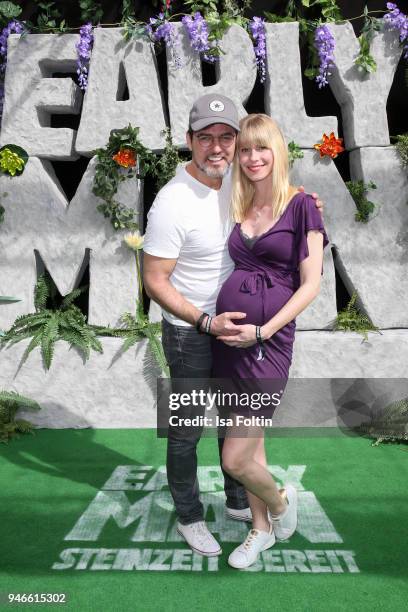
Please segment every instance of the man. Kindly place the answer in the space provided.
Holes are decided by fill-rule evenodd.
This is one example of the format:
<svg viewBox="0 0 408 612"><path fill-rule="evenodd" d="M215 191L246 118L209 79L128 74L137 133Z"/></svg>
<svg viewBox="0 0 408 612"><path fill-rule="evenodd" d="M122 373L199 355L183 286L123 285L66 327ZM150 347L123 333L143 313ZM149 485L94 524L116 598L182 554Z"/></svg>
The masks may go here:
<svg viewBox="0 0 408 612"><path fill-rule="evenodd" d="M186 138L193 159L158 193L149 213L144 242L144 283L147 293L163 308L163 346L172 379L176 379L180 389L181 379L209 379L211 375L211 360L210 335L236 335L241 327L232 322L246 316L241 312L227 312L214 317L216 300L219 290L232 271L233 264L228 254L227 241L232 225L229 215L231 189L229 168L234 158L236 138L239 127L238 113L233 102L222 94L208 94L197 99L190 112L189 127ZM206 526L198 489L196 447L201 435L201 428L187 430L179 427L168 427L167 467L168 481L178 517L178 530L193 550L209 557L221 554L221 548ZM251 515L244 487L223 471L225 486L227 516L237 520L251 521ZM179 416L188 417L193 415L187 406ZM219 439L220 458L224 440Z"/></svg>

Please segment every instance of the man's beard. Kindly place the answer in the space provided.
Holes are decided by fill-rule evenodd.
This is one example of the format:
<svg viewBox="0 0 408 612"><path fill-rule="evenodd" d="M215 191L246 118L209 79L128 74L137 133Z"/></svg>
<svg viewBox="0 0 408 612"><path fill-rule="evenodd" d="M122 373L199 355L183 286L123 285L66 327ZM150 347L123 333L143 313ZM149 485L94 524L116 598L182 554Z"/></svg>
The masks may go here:
<svg viewBox="0 0 408 612"><path fill-rule="evenodd" d="M204 164L200 164L193 158L194 163L198 169L204 173L204 174L210 178L223 178L227 173L229 169L230 164L224 159L226 164L224 168L215 168L208 166Z"/></svg>

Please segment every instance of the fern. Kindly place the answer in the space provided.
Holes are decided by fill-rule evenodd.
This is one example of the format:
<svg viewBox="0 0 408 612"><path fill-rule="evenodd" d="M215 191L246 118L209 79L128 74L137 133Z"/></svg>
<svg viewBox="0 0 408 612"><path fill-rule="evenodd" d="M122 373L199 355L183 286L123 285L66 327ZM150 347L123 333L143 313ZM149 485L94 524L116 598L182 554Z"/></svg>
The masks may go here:
<svg viewBox="0 0 408 612"><path fill-rule="evenodd" d="M348 304L344 310L338 313L336 320L335 318L333 329L336 331L353 331L362 334L365 341L368 341L368 331L374 331L380 333L378 327L375 326L366 315L359 312L356 306L357 294L358 293L354 292Z"/></svg>
<svg viewBox="0 0 408 612"><path fill-rule="evenodd" d="M383 441L399 441L408 440L408 398L404 398L394 402L384 407L383 409L373 416L370 423L362 425L359 429L363 432L376 439L373 445L377 446Z"/></svg>
<svg viewBox="0 0 408 612"><path fill-rule="evenodd" d="M86 285L79 288L75 289L66 296L64 298L61 305L61 310L66 310L75 300L78 297L87 290L89 286L87 285Z"/></svg>
<svg viewBox="0 0 408 612"><path fill-rule="evenodd" d="M408 168L408 133L400 135L396 135L396 144L395 146L400 156L402 165ZM407 76L408 74L408 68L407 70Z"/></svg>
<svg viewBox="0 0 408 612"><path fill-rule="evenodd" d="M43 309L45 309L47 300L50 295L50 290L51 292L49 281L48 283L47 275L43 274L38 278L35 288L35 297L34 302L35 308L37 312Z"/></svg>
<svg viewBox="0 0 408 612"><path fill-rule="evenodd" d="M92 327L87 324L86 318L77 306L73 304L74 300L88 288L82 287L74 290L64 298L59 308L50 309L45 307L49 300L55 305L56 291L48 274L44 274L38 280L35 287L35 301L36 312L19 316L8 331L0 338L1 345L12 345L28 337L32 338L23 355L20 365L24 363L33 349L40 345L43 361L46 369L50 368L54 353L55 343L59 340L67 341L71 347L75 347L83 353L85 360L89 358L91 349L99 352L103 352L102 346Z"/></svg>
<svg viewBox="0 0 408 612"><path fill-rule="evenodd" d="M127 312L122 315L120 320L123 325L121 328L114 328L98 326L93 326L94 331L99 335L102 335L125 338L124 342L120 349L119 353L122 354L143 338L147 338L150 351L161 372L168 378L169 372L162 345L158 337L161 333L161 327L160 323L151 323L146 315L138 309L136 317Z"/></svg>
<svg viewBox="0 0 408 612"><path fill-rule="evenodd" d="M24 419L15 420L15 415L19 409L32 410L40 410L39 404L35 401L12 391L0 390L0 441L6 443L13 437L20 433L29 433L32 429L33 425Z"/></svg>

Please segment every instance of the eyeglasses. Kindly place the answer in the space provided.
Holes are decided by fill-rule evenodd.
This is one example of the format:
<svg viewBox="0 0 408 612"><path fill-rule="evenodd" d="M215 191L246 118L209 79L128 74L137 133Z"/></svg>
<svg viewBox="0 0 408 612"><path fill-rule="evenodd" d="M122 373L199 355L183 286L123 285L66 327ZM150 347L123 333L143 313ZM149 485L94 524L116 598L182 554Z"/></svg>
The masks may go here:
<svg viewBox="0 0 408 612"><path fill-rule="evenodd" d="M235 141L236 136L232 133L226 133L219 136L220 137L213 136L209 134L198 134L196 137L199 143L202 148L207 149L214 145L214 142L217 141L221 147L226 148L230 147Z"/></svg>

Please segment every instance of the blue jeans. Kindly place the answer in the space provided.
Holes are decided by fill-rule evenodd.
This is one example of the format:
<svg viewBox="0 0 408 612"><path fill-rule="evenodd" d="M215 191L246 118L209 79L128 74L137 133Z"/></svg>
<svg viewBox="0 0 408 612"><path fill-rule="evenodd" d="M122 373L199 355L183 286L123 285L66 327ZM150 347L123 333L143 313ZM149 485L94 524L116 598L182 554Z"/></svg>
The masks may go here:
<svg viewBox="0 0 408 612"><path fill-rule="evenodd" d="M167 474L169 486L175 505L179 520L183 524L188 524L204 520L203 506L199 498L199 488L197 476L197 457L196 448L202 433L202 427L192 428L187 431L175 426L169 426L168 433L167 458ZM212 361L210 339L209 335L201 335L193 328L172 325L163 319L162 326L162 340L164 351L170 370L171 379L203 379L208 382L211 376ZM224 478L224 488L227 499L227 507L235 509L243 509L249 507L246 492L243 486L222 470ZM191 383L178 380L172 384L172 392L188 392L192 387ZM180 407L177 416L186 418L197 415L197 408L192 412L192 407ZM218 442L221 463L222 450L224 439L219 437Z"/></svg>

